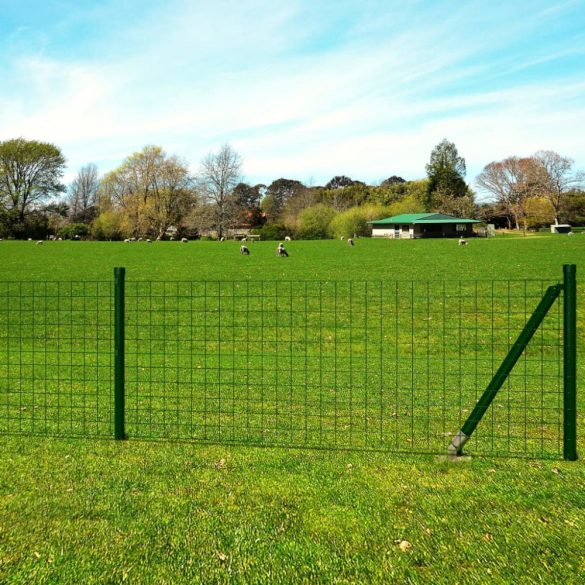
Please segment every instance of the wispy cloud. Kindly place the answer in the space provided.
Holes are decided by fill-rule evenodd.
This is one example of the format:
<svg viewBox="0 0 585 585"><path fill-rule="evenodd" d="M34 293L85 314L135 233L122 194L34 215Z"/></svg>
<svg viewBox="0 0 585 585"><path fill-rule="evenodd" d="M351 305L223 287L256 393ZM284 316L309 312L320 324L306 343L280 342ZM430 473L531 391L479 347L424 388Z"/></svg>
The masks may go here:
<svg viewBox="0 0 585 585"><path fill-rule="evenodd" d="M467 161L471 179L491 160L551 147L585 165L585 146L580 139L585 118L585 85L581 80L582 34L573 22L585 13L581 2L565 2L551 11L548 2L434 2L350 2L266 1L149 3L148 11L140 10L142 3L109 1L59 14L40 30L12 11L12 25L0 46L5 58L0 61L0 139L21 135L61 144L69 160L71 174L84 163L95 160L104 172L146 144L156 143L188 159L195 169L204 154L229 140L243 156L248 180L265 182L283 176L321 182L340 172L371 182L396 173L412 179L423 176L431 148L445 136L454 141Z"/></svg>

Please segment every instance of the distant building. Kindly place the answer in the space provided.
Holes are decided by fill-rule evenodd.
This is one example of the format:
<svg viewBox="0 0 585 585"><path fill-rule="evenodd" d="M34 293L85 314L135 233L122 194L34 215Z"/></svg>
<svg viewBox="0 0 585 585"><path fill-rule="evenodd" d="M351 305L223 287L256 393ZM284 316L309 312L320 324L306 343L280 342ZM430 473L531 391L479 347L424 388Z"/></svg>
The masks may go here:
<svg viewBox="0 0 585 585"><path fill-rule="evenodd" d="M419 213L417 214L404 214L368 222L372 227L372 237L378 237L398 239L436 238L474 237L473 224L483 223L478 220L461 218L439 213Z"/></svg>

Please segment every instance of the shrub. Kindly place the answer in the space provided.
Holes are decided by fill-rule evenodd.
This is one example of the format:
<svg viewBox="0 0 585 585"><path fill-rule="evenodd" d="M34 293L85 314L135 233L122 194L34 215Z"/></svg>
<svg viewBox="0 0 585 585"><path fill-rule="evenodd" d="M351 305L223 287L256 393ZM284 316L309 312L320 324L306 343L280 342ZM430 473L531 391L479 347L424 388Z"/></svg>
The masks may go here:
<svg viewBox="0 0 585 585"><path fill-rule="evenodd" d="M57 232L57 236L58 236L64 239L75 239L87 236L89 233L89 227L85 224L81 224L75 223L73 224L67 225L61 228Z"/></svg>
<svg viewBox="0 0 585 585"><path fill-rule="evenodd" d="M91 234L94 239L101 240L119 240L124 238L124 231L123 220L120 214L109 211L100 214L91 224Z"/></svg>
<svg viewBox="0 0 585 585"><path fill-rule="evenodd" d="M363 205L363 206L351 208L337 215L333 220L331 224L331 231L337 237L343 236L351 238L354 234L358 236L371 236L371 226L366 222L390 216L389 208L381 205Z"/></svg>
<svg viewBox="0 0 585 585"><path fill-rule="evenodd" d="M266 240L271 241L282 240L291 233L286 229L284 225L280 224L268 224L260 228L251 230L250 233L260 235L260 240Z"/></svg>
<svg viewBox="0 0 585 585"><path fill-rule="evenodd" d="M336 215L336 211L332 208L324 204L318 204L305 209L300 213L298 222L299 226L297 237L300 239L325 239L331 237L330 224Z"/></svg>

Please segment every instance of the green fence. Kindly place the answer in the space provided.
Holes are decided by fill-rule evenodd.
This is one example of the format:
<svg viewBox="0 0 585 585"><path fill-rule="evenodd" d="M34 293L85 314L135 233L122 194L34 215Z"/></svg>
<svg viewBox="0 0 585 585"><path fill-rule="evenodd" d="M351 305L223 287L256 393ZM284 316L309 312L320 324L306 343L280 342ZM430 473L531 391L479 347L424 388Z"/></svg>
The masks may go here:
<svg viewBox="0 0 585 585"><path fill-rule="evenodd" d="M13 433L194 440L209 443L442 453L461 450L463 442L470 453L575 458L575 267L566 267L563 283L536 280L444 281L413 282L227 281L185 282L125 281L124 269L117 269L114 282L0 282L0 432Z"/></svg>

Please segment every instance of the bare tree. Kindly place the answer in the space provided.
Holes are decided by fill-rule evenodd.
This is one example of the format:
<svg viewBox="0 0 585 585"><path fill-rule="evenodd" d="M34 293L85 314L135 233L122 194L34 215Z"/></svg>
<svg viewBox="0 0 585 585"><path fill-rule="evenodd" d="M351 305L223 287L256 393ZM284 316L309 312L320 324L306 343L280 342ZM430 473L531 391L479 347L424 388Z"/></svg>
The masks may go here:
<svg viewBox="0 0 585 585"><path fill-rule="evenodd" d="M525 205L527 198L538 194L538 175L534 159L513 156L499 162L493 162L487 165L476 179L476 185L495 196L496 200L503 205L508 215L514 222L516 229L520 229L520 220L525 220L526 214Z"/></svg>
<svg viewBox="0 0 585 585"><path fill-rule="evenodd" d="M95 164L91 163L82 167L74 180L71 184L69 190L69 212L70 218L74 221L91 221L95 216L97 209L97 198L99 187L99 182L98 169Z"/></svg>
<svg viewBox="0 0 585 585"><path fill-rule="evenodd" d="M536 163L537 179L541 194L548 199L554 210L555 223L559 223L559 212L563 202L564 196L573 189L578 187L583 178L582 174L578 173L573 173L573 166L574 162L571 158L564 157L553 151L539 151L533 157Z"/></svg>
<svg viewBox="0 0 585 585"><path fill-rule="evenodd" d="M198 182L200 193L215 209L215 227L217 231L218 237L222 237L236 210L234 208L232 195L235 187L241 180L241 172L242 160L239 154L233 150L229 144L224 144L217 153L209 153L202 162Z"/></svg>

